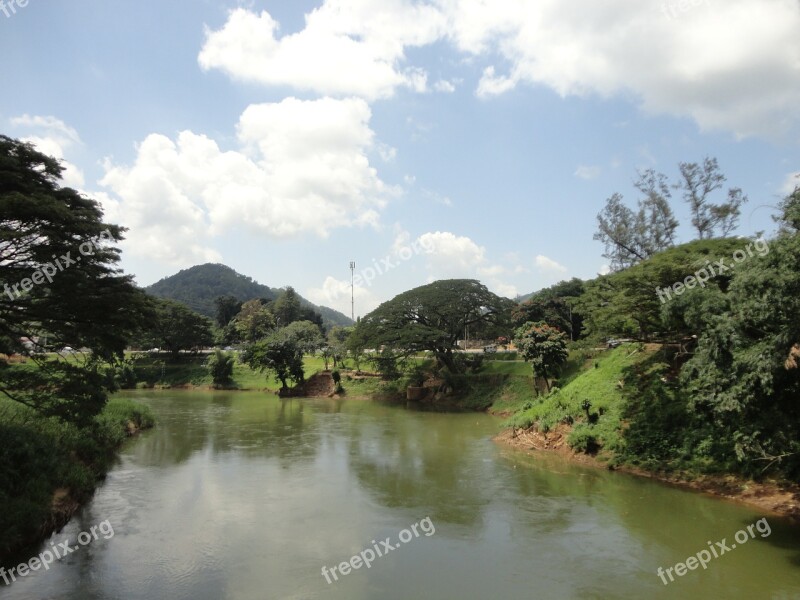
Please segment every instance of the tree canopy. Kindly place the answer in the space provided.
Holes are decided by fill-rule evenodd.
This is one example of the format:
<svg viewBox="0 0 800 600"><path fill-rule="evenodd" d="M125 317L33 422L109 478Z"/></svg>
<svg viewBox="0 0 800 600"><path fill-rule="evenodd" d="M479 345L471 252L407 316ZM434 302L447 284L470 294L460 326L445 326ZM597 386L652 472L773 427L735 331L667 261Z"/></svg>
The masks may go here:
<svg viewBox="0 0 800 600"><path fill-rule="evenodd" d="M106 398L99 361L120 359L128 341L140 324L152 319L153 311L150 299L134 285L131 277L123 274L116 266L120 255L115 243L122 239L123 228L102 221L102 212L99 203L59 184L63 169L56 160L37 151L29 144L0 135L0 286L0 353L28 353L25 343L36 343L39 350L59 350L66 347L91 350L83 362L48 360L41 355L31 356L40 365L38 370L9 370L4 360L0 362L0 392L45 414L85 424L103 407Z"/></svg>
<svg viewBox="0 0 800 600"><path fill-rule="evenodd" d="M616 192L607 201L605 207L597 217L598 227L593 239L603 242L605 248L604 257L610 260L610 268L615 271L625 269L649 258L673 246L679 222L674 216L670 203L672 189L680 191L691 212L692 224L700 240L728 236L737 227L741 206L748 200L740 188L729 188L726 200L717 204L711 202L712 195L723 187L726 178L720 169L716 159L707 157L700 163L681 162L678 166L680 175L679 181L671 186L666 175L650 169L641 172L634 186L644 195L638 202L638 208L635 212L624 204L622 194Z"/></svg>
<svg viewBox="0 0 800 600"><path fill-rule="evenodd" d="M453 359L453 351L459 338L464 335L466 327L494 326L509 327L511 309L514 303L491 292L479 281L467 279L439 280L407 291L384 303L360 320L354 331L351 346L374 347L386 346L406 355L421 351L431 351L440 363L454 373L460 370Z"/></svg>

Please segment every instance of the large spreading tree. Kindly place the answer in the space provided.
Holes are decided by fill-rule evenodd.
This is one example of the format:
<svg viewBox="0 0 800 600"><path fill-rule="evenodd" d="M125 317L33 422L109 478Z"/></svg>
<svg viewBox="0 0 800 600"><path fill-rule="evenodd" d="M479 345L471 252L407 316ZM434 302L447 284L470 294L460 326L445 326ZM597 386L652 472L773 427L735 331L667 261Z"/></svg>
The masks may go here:
<svg viewBox="0 0 800 600"><path fill-rule="evenodd" d="M491 292L479 281L466 279L439 280L438 281L407 291L384 303L363 318L356 327L353 335L362 347L388 347L405 356L422 351L431 351L442 366L455 373L461 371L453 355L457 342L464 334L466 328L473 330L484 329L509 328L510 313L514 303Z"/></svg>
<svg viewBox="0 0 800 600"><path fill-rule="evenodd" d="M0 354L27 353L38 365L38 369L10 369L6 360L0 360L0 393L45 414L84 424L102 409L106 400L101 361L113 361L121 357L128 340L139 325L152 317L151 301L116 266L120 253L115 244L122 239L122 228L103 221L99 204L74 190L60 185L63 169L57 160L38 152L32 145L0 135L0 321ZM58 350L66 347L89 349L82 360L52 360L30 350Z"/></svg>

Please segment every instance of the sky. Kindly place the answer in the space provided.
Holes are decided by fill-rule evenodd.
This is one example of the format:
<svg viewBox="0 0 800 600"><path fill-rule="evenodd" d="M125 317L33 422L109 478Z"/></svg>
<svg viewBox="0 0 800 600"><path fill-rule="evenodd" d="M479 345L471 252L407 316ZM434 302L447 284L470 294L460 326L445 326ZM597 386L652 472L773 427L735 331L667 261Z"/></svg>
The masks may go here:
<svg viewBox="0 0 800 600"><path fill-rule="evenodd" d="M62 160L65 184L102 203L106 220L127 227L121 266L144 286L198 263L220 262L271 287L292 286L306 298L351 314L351 275L355 275L355 315L363 315L402 291L443 278L476 278L498 294L513 298L572 277L591 278L608 270L602 244L592 239L606 199L618 191L632 208L640 198L633 184L639 171L652 168L677 181L678 164L716 157L730 187L741 187L749 199L742 211L738 235L771 234L777 203L800 182L800 6L799 0L214 0L3 0L0 4L0 52L4 85L0 100L0 133L36 144L39 149ZM687 205L676 191L671 202L680 222L679 243L693 239Z"/></svg>

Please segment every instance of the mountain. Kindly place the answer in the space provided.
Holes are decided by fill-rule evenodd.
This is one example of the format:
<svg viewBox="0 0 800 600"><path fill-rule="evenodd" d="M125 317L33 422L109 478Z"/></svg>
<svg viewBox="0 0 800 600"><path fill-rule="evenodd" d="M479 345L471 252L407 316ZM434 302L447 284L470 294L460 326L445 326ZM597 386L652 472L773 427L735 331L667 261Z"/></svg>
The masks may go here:
<svg viewBox="0 0 800 600"><path fill-rule="evenodd" d="M146 288L146 292L154 296L180 301L199 313L214 318L216 310L214 301L218 296L232 295L242 302L256 298L275 300L282 290L263 285L244 275L238 273L230 267L220 264L207 263L182 270L176 274L163 279ZM352 319L343 314L326 306L318 306L301 297L302 304L315 310L320 313L326 326L339 325L353 325Z"/></svg>

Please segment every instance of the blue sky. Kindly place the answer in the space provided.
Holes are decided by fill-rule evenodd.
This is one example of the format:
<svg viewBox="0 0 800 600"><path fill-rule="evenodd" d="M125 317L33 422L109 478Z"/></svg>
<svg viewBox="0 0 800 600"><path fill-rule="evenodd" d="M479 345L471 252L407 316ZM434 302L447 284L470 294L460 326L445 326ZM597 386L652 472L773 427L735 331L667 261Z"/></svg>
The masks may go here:
<svg viewBox="0 0 800 600"><path fill-rule="evenodd" d="M592 239L597 215L610 195L621 191L631 206L638 200L632 185L638 169L653 168L675 179L678 163L715 155L731 186L742 187L751 200L743 209L739 235L775 229L770 216L800 170L800 11L797 0L428 0L363 0L215 2L202 0L30 2L0 13L4 92L0 97L0 132L33 142L65 161L66 183L103 202L108 220L129 227L122 266L144 286L190 265L218 261L273 287L291 285L310 300L350 313L350 260L357 261L356 313L361 315L403 290L443 277L478 277L494 291L513 298L569 277L590 278L604 269L603 247ZM673 198L682 242L691 239L689 218L680 197Z"/></svg>

